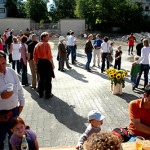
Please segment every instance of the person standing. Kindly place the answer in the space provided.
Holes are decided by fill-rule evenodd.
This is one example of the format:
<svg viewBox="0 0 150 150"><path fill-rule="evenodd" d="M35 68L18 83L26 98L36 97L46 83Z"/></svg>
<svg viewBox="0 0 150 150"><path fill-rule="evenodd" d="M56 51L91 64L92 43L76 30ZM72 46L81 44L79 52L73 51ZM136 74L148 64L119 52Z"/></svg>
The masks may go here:
<svg viewBox="0 0 150 150"><path fill-rule="evenodd" d="M109 38L106 36L104 37L104 41L101 45L102 49L102 60L101 73L103 73L105 68L105 59L107 62L107 69L109 69L109 62L107 58L107 56L110 52L111 54L110 49L110 43L108 42Z"/></svg>
<svg viewBox="0 0 150 150"><path fill-rule="evenodd" d="M95 39L93 44L94 46L94 54L93 58L94 56L93 61L93 67L95 67L96 56L97 56L97 60L98 58L97 63L98 67L100 67L100 50L102 42L101 38L100 40L100 36L98 33L96 36L96 41Z"/></svg>
<svg viewBox="0 0 150 150"><path fill-rule="evenodd" d="M20 82L15 71L9 67L6 67L7 64L6 55L3 51L0 51L0 150L4 150L4 143L6 136L7 132L9 135L9 139L11 135L10 128L10 121L11 119L16 117L19 116L22 111L25 104L25 97L24 95L22 85L21 87Z"/></svg>
<svg viewBox="0 0 150 150"><path fill-rule="evenodd" d="M36 72L33 58L33 54L35 46L38 42L37 43L37 38L36 34L32 34L32 39L31 37L32 41L28 46L28 60L31 72L32 76L32 81L31 88L37 89L36 88L36 84L38 80L37 79L38 75L36 75Z"/></svg>
<svg viewBox="0 0 150 150"><path fill-rule="evenodd" d="M91 33L88 37L88 39L85 45L85 52L87 56L86 70L89 72L91 72L90 65L92 57L93 46L92 43L93 36Z"/></svg>
<svg viewBox="0 0 150 150"><path fill-rule="evenodd" d="M10 48L10 52L12 55L12 67L15 71L15 66L17 62L17 71L19 75L20 71L20 62L21 54L19 48L20 50L20 43L18 43L17 37L13 37L13 43L11 43Z"/></svg>
<svg viewBox="0 0 150 150"><path fill-rule="evenodd" d="M21 37L20 51L21 55L21 60L19 61L21 61L22 75L22 85L29 86L27 72L27 45L25 44L27 40L27 35L26 37L25 35Z"/></svg>
<svg viewBox="0 0 150 150"><path fill-rule="evenodd" d="M133 35L133 34L132 32L128 38L128 44L129 48L128 51L128 55L130 55L130 50L132 55L133 55L133 51L134 43L136 40L136 39Z"/></svg>
<svg viewBox="0 0 150 150"><path fill-rule="evenodd" d="M142 73L144 72L144 89L145 87L148 83L148 79L149 67L149 62L150 50L149 43L147 39L143 39L143 46L144 46L141 51L141 56L138 60L133 63L133 65L137 64L141 64L140 72L139 73L135 87L135 88L139 88L138 87Z"/></svg>
<svg viewBox="0 0 150 150"><path fill-rule="evenodd" d="M68 37L68 51L72 52L71 53L71 60L72 64L75 64L75 58L76 54L75 53L75 49L74 44L75 46L75 41L76 41L74 36L74 32L73 31L69 34L71 35ZM68 57L69 57L69 56L68 55Z"/></svg>
<svg viewBox="0 0 150 150"><path fill-rule="evenodd" d="M48 43L49 37L49 33L47 32L43 32L41 35L41 41L35 46L34 50L33 59L34 57L35 66L38 71L39 75L39 81L38 85L39 93L39 97L42 98L44 94L44 90L45 92L45 98L48 99L53 97L52 90L52 76L54 79L54 66L52 52L50 44Z"/></svg>
<svg viewBox="0 0 150 150"><path fill-rule="evenodd" d="M118 46L118 49L115 54L115 61L114 68L119 70L121 69L121 59L122 55L121 46ZM117 67L118 67L119 68L117 68Z"/></svg>
<svg viewBox="0 0 150 150"><path fill-rule="evenodd" d="M64 62L66 62L66 65L68 69L72 69L71 68L69 65L67 58L67 52L65 47L65 43L63 42L65 42L65 38L62 36L59 37L58 50L59 64L59 69L57 69L63 72L65 72L64 66Z"/></svg>
<svg viewBox="0 0 150 150"><path fill-rule="evenodd" d="M141 50L143 47L143 38L142 38L140 44L139 42L136 46L137 54L139 56L141 56Z"/></svg>

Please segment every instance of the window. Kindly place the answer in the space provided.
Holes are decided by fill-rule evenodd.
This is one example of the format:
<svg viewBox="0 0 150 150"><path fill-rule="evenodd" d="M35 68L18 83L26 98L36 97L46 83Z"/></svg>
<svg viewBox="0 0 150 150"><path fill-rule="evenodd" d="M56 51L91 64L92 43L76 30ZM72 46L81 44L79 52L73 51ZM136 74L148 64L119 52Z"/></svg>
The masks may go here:
<svg viewBox="0 0 150 150"><path fill-rule="evenodd" d="M145 11L149 11L149 6L145 6Z"/></svg>
<svg viewBox="0 0 150 150"><path fill-rule="evenodd" d="M0 8L0 13L5 13L5 8Z"/></svg>

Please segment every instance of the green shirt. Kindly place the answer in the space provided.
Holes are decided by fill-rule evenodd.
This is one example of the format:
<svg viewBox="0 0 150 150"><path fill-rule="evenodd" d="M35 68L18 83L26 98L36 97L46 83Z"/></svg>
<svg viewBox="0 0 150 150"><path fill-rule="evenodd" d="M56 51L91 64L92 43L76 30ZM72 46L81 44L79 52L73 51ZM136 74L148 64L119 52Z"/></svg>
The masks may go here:
<svg viewBox="0 0 150 150"><path fill-rule="evenodd" d="M131 71L131 75L133 76L137 76L140 71L141 65L142 64L134 64L136 65L132 66Z"/></svg>

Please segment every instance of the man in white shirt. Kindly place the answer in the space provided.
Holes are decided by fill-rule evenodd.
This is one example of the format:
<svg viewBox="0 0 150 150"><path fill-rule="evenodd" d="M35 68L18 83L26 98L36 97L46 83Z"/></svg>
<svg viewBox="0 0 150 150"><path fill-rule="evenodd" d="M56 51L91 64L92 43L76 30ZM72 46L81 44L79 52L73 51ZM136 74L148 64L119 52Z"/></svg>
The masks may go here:
<svg viewBox="0 0 150 150"><path fill-rule="evenodd" d="M7 69L6 64L6 55L2 50L0 53L0 150L4 150L4 141L8 132L9 136L11 136L11 134L9 128L10 124L10 120L15 117L19 116L19 115L23 109L23 108L25 104L25 98L22 87L17 76L17 75L14 70L8 67ZM19 102L19 106L18 104Z"/></svg>
<svg viewBox="0 0 150 150"><path fill-rule="evenodd" d="M74 32L72 31L70 36L68 38L68 49L71 53L71 60L73 65L75 62L75 58L76 54L75 53L75 46L74 48L75 42L76 40L74 36ZM68 57L69 57L69 56L68 55Z"/></svg>

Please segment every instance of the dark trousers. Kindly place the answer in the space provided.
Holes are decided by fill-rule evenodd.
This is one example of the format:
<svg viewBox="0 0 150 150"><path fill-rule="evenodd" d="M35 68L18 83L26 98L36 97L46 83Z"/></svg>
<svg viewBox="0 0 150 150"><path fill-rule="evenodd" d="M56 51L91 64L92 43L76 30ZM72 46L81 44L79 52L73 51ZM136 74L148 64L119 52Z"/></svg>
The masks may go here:
<svg viewBox="0 0 150 150"><path fill-rule="evenodd" d="M71 61L73 65L74 63L76 55L75 52L75 47L73 46L68 46L68 52L71 52ZM69 56L68 55L68 57L69 57Z"/></svg>
<svg viewBox="0 0 150 150"><path fill-rule="evenodd" d="M114 68L120 70L121 68L121 61L119 60L115 60Z"/></svg>
<svg viewBox="0 0 150 150"><path fill-rule="evenodd" d="M51 85L52 77L52 71L53 71L51 67L50 68L50 64L49 60L43 59L39 59L38 64L39 80L38 86L39 90L39 95L42 96L43 96L45 90L45 94L47 97L50 96L52 89L52 83Z"/></svg>
<svg viewBox="0 0 150 150"><path fill-rule="evenodd" d="M14 108L12 111L12 115L9 121L7 122L0 122L0 150L4 150L4 143L6 136L7 132L9 136L8 137L8 142L12 134L12 132L10 130L10 122L11 118L14 118L18 116L19 115L18 111L18 107ZM11 150L11 146L9 142L9 150Z"/></svg>
<svg viewBox="0 0 150 150"><path fill-rule="evenodd" d="M15 67L17 63L17 71L19 75L20 71L20 60L13 60L12 63L12 68L15 70L16 67Z"/></svg>
<svg viewBox="0 0 150 150"><path fill-rule="evenodd" d="M148 83L148 77L149 69L149 65L147 64L141 64L141 71L140 69L139 75L137 79L136 87L138 87L142 73L144 72L144 89L145 87Z"/></svg>
<svg viewBox="0 0 150 150"><path fill-rule="evenodd" d="M86 69L89 70L90 70L90 65L92 57L92 52L87 52L86 55L87 53L87 58Z"/></svg>
<svg viewBox="0 0 150 150"><path fill-rule="evenodd" d="M128 52L130 55L130 49L132 54L133 52L133 46L129 46Z"/></svg>
<svg viewBox="0 0 150 150"><path fill-rule="evenodd" d="M102 62L101 71L103 72L105 68L105 59L107 62L107 69L109 69L109 63L107 59L107 57L108 53L102 53Z"/></svg>
<svg viewBox="0 0 150 150"><path fill-rule="evenodd" d="M21 63L22 69L22 85L24 85L28 84L27 70L27 66L25 65L23 64L25 63Z"/></svg>

